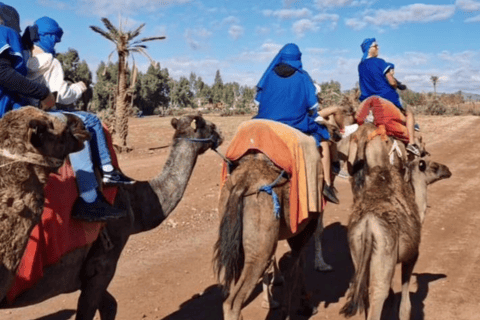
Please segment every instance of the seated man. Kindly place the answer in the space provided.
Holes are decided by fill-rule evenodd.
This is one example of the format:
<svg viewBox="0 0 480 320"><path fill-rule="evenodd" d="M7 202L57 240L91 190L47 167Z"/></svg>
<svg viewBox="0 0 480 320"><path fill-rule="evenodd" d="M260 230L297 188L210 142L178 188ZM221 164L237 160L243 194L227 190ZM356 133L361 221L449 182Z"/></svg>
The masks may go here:
<svg viewBox="0 0 480 320"><path fill-rule="evenodd" d="M372 96L378 96L389 101L399 109L406 117L406 125L408 133L408 139L407 150L415 155L420 156L420 152L419 148L415 143L415 131L414 127L415 123L413 112L409 107L404 108L401 103L399 95L396 90L398 84L394 76L394 65L386 62L382 59L378 58L379 50L375 38L369 38L364 40L361 46L363 53L362 59L358 67L359 77L359 83L361 92L360 101L363 101Z"/></svg>
<svg viewBox="0 0 480 320"><path fill-rule="evenodd" d="M303 70L301 60L301 53L297 45L293 44L287 44L280 51L271 63L257 85L257 94L255 100L259 105L258 113L254 118L272 120L284 123L295 128L304 133L312 136L316 141L322 156L322 162L324 173L325 184L323 193L328 201L338 204L339 201L332 183L330 149L329 145L330 135L325 126L315 122L317 106L318 106L316 91L314 84L307 72ZM315 110L314 114L310 114L310 110Z"/></svg>
<svg viewBox="0 0 480 320"><path fill-rule="evenodd" d="M80 196L75 205L74 212L78 213L74 218L91 221L102 221L112 218L118 218L124 216L124 212L108 204L98 189L98 185L94 171L94 157L103 172L103 182L107 184L132 184L133 181L114 168L101 122L96 115L88 112L78 111L51 111L61 113L71 113L81 118L85 125L92 135L91 142L85 141L85 149L70 155L70 161L76 177ZM39 83L45 84L53 92L58 92L57 101L62 104L71 104L78 100L86 89L85 83L81 82L70 84L64 80L64 73L60 62L54 57L56 43L60 42L63 32L55 20L48 17L44 17L37 20L34 25L27 28L23 37L26 46L30 48L32 55L27 62L28 72L27 78Z"/></svg>

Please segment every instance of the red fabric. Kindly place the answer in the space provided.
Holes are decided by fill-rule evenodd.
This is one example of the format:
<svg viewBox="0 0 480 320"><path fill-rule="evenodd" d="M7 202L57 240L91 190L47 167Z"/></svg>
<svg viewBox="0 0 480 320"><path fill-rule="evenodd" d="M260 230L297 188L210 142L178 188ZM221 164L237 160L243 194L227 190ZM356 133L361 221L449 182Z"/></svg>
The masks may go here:
<svg viewBox="0 0 480 320"><path fill-rule="evenodd" d="M18 270L16 280L7 295L8 302L12 303L16 297L34 285L43 275L43 267L57 263L63 255L77 248L95 242L104 223L92 223L75 220L70 217L71 210L78 194L74 173L70 164L67 160L57 174L51 174L45 189L45 202L41 222L34 228ZM103 194L108 202L113 203L117 192L116 187L104 188ZM118 162L113 148L110 133L105 129L107 139L114 166L118 167Z"/></svg>
<svg viewBox="0 0 480 320"><path fill-rule="evenodd" d="M358 124L362 125L371 111L373 115L375 126L379 127L380 125L384 125L388 136L392 136L406 143L409 143L409 137L406 125L406 117L399 108L389 101L377 96L372 96L362 102L357 111L356 118Z"/></svg>

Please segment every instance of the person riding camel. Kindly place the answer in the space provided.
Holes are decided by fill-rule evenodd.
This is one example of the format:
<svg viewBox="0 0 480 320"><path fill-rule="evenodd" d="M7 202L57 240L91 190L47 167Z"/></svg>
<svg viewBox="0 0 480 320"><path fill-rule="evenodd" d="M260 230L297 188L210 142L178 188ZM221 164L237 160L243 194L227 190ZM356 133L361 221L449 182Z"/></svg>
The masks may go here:
<svg viewBox="0 0 480 320"><path fill-rule="evenodd" d="M408 106L404 107L401 102L400 96L396 90L398 87L398 82L394 77L394 65L378 57L379 53L379 47L375 38L366 38L361 45L363 56L358 68L359 76L359 82L361 94L359 99L362 103L357 112L357 119L361 125L367 112L364 107L366 101L372 97L378 97L383 109L382 114L392 113L393 114L397 113L396 109L400 111L399 121L406 123L396 126L403 141L407 144L406 149L411 153L417 156L421 154L419 147L415 144L415 121L412 109Z"/></svg>
<svg viewBox="0 0 480 320"><path fill-rule="evenodd" d="M125 176L112 165L112 160L100 119L93 113L75 110L50 110L54 113L70 113L80 118L92 136L91 141L84 141L85 147L80 151L69 156L70 162L76 176L79 193L79 197L74 205L75 219L91 221L104 221L108 219L123 217L127 213L110 205L104 198L99 190L94 168L94 163L98 163L103 175L103 183L111 185L131 184L135 182ZM64 105L72 104L80 98L86 89L84 82L68 83L64 78L64 74L61 63L55 57L55 45L61 41L63 30L54 19L47 17L41 17L31 26L27 27L22 38L31 52L31 56L28 60L27 65L28 72L27 78L33 81L44 84L53 92L57 92L57 102Z"/></svg>
<svg viewBox="0 0 480 320"><path fill-rule="evenodd" d="M304 133L310 135L315 139L321 155L325 182L323 193L327 200L333 203L339 204L335 189L332 184L330 150L330 134L326 127L316 122L318 103L314 84L308 73L302 68L301 53L296 44L291 43L284 46L272 61L258 83L255 101L259 106L258 113L254 118L272 120L280 122L295 128Z"/></svg>

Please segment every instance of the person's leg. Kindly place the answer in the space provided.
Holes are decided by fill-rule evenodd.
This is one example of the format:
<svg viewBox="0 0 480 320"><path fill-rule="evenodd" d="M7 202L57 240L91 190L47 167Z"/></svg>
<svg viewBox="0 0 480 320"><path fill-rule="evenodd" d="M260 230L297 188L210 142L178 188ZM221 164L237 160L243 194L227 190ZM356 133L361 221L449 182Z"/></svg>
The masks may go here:
<svg viewBox="0 0 480 320"><path fill-rule="evenodd" d="M415 155L419 156L421 155L420 151L419 146L416 145L415 140L415 120L414 116L413 111L410 107L406 107L406 124L409 137L409 142L406 148L407 150L408 151Z"/></svg>
<svg viewBox="0 0 480 320"><path fill-rule="evenodd" d="M324 178L325 184L323 190L323 194L326 198L330 202L338 204L340 202L336 196L336 192L334 187L332 183L331 166L330 143L327 141L321 141L321 150L319 150L321 155L321 160L324 173Z"/></svg>

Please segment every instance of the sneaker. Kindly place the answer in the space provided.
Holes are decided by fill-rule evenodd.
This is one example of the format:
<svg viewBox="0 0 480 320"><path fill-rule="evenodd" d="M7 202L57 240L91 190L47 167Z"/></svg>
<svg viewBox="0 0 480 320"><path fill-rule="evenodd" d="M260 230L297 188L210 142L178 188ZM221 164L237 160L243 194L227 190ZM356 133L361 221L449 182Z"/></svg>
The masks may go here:
<svg viewBox="0 0 480 320"><path fill-rule="evenodd" d="M414 130L419 132L420 130L420 126L417 124L414 125Z"/></svg>
<svg viewBox="0 0 480 320"><path fill-rule="evenodd" d="M411 144L409 143L406 148L407 151L417 156L421 156L420 150L419 149L417 145L415 144Z"/></svg>
<svg viewBox="0 0 480 320"><path fill-rule="evenodd" d="M88 203L80 197L77 199L72 209L72 218L85 221L92 222L101 222L113 219L118 219L126 216L127 212L121 209L116 208L111 205L106 201L100 192L96 200L92 203Z"/></svg>
<svg viewBox="0 0 480 320"><path fill-rule="evenodd" d="M119 184L133 184L136 182L122 174L119 170L115 169L111 171L103 173L103 178L102 180L104 184L112 185Z"/></svg>
<svg viewBox="0 0 480 320"><path fill-rule="evenodd" d="M356 123L351 125L345 126L344 131L342 134L342 138L345 138L349 136L355 132L359 127L360 126Z"/></svg>
<svg viewBox="0 0 480 320"><path fill-rule="evenodd" d="M331 202L335 204L339 204L339 200L336 195L336 190L333 186L329 186L326 184L325 183L323 190L323 195L325 196L326 200Z"/></svg>

